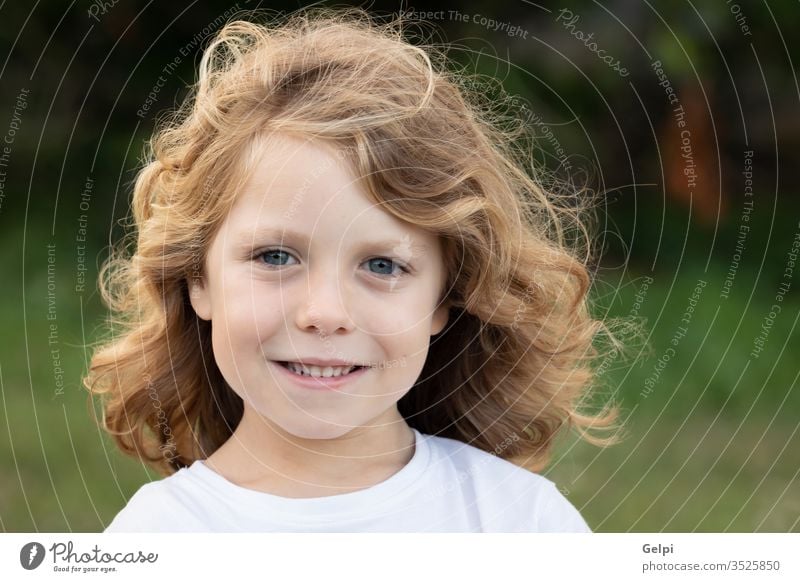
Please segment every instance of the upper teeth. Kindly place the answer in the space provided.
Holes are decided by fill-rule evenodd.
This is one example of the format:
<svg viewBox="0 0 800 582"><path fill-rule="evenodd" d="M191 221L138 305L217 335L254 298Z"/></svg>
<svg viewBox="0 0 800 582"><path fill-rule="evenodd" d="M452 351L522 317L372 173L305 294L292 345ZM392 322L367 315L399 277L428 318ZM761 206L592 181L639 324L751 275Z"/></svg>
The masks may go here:
<svg viewBox="0 0 800 582"><path fill-rule="evenodd" d="M296 373L307 375L314 377L335 377L349 373L355 366L331 367L308 366L303 364L292 362L287 363L289 369Z"/></svg>

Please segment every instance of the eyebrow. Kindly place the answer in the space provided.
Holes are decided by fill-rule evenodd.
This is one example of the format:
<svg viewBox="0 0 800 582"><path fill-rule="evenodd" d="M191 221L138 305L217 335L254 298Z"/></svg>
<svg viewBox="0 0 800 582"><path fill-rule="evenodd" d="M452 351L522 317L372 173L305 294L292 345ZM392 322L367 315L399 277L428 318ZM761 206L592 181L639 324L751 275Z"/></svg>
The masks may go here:
<svg viewBox="0 0 800 582"><path fill-rule="evenodd" d="M297 244L305 248L310 247L310 238L305 234L286 229L278 228L267 226L262 226L247 231L243 231L235 238L237 244L246 245L257 245L265 239L272 239L289 243ZM367 247L373 247L392 248L398 246L404 246L409 242L408 238L399 237L401 238L394 238L370 241L359 241L358 248ZM421 243L412 240L410 246L413 251L423 253L429 250L428 245Z"/></svg>
<svg viewBox="0 0 800 582"><path fill-rule="evenodd" d="M267 238L301 243L306 246L310 243L309 238L304 234L284 229L271 227L259 227L249 230L243 231L234 239L240 244L257 244L262 240Z"/></svg>

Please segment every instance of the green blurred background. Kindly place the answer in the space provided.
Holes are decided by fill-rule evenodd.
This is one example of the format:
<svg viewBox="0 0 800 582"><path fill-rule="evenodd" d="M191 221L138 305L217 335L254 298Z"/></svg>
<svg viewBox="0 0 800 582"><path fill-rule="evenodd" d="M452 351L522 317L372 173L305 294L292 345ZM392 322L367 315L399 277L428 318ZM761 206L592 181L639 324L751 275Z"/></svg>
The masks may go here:
<svg viewBox="0 0 800 582"><path fill-rule="evenodd" d="M566 435L546 472L597 531L800 531L800 401L797 327L800 277L792 262L800 240L797 167L800 138L797 35L789 28L800 16L796 3L574 1L565 3L495 2L359 4L382 16L405 10L430 39L451 42L451 57L469 70L494 78L524 103L536 136L536 164L603 193L597 244L603 251L593 292L597 317L638 316L646 323L646 342L634 345L629 356L603 361L603 395L619 399L628 418L628 437L621 445L601 451ZM79 381L92 354L85 347L102 333L105 312L96 289L96 275L111 242L119 240L140 155L158 114L183 99L208 36L236 11L265 7L255 2L121 2L1 3L0 186L0 346L0 528L4 531L101 531L142 483L159 477L136 460L122 457L93 421L96 413ZM692 159L681 157L683 129L689 131ZM295 11L302 3L270 2L268 9ZM161 74L165 80L148 109L143 110ZM695 309L688 324L681 321L690 305Z"/></svg>

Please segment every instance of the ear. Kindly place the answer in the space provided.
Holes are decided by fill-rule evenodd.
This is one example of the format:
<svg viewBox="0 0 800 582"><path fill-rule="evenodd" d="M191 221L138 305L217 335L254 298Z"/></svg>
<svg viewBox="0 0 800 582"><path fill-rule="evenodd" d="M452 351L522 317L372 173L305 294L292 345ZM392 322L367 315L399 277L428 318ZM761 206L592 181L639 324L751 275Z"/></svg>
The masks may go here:
<svg viewBox="0 0 800 582"><path fill-rule="evenodd" d="M188 282L190 302L195 312L199 318L207 321L211 321L211 299L209 290L203 279L194 279L186 281Z"/></svg>
<svg viewBox="0 0 800 582"><path fill-rule="evenodd" d="M449 320L450 301L446 299L441 302L441 303L436 309L433 316L431 326L431 335L436 335L442 332Z"/></svg>

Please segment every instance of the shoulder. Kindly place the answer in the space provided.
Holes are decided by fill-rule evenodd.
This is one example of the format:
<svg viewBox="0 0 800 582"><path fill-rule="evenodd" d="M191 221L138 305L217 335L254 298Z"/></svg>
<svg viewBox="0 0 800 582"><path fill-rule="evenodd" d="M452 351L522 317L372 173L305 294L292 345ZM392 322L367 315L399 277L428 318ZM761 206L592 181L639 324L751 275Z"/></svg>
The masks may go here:
<svg viewBox="0 0 800 582"><path fill-rule="evenodd" d="M431 444L439 463L449 468L450 489L458 488L463 492L474 497L474 504L481 509L482 519L487 530L499 531L558 532L588 532L592 531L577 509L559 490L555 483L547 478L478 448L453 439L432 436Z"/></svg>
<svg viewBox="0 0 800 582"><path fill-rule="evenodd" d="M184 468L172 475L158 481L154 481L141 486L103 532L166 532L197 531L203 527L199 522L194 501L193 483L188 474L189 469Z"/></svg>

